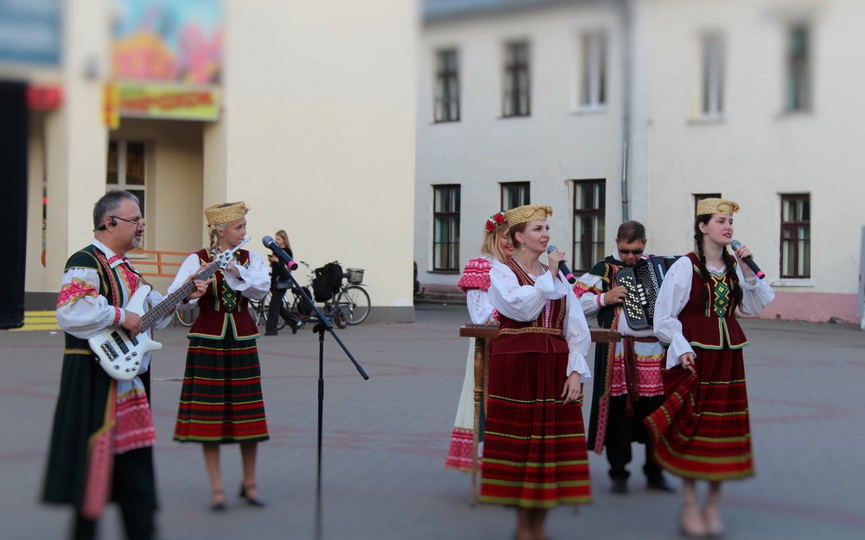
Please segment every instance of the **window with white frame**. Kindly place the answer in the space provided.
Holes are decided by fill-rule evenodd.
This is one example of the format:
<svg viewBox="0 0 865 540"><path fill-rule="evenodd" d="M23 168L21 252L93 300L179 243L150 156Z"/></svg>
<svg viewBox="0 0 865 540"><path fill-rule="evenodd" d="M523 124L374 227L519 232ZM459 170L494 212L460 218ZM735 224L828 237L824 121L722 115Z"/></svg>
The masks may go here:
<svg viewBox="0 0 865 540"><path fill-rule="evenodd" d="M703 35L701 42L702 54L701 85L702 89L701 96L701 116L708 118L719 117L723 115L724 107L724 72L725 46L723 37L718 33Z"/></svg>
<svg viewBox="0 0 865 540"><path fill-rule="evenodd" d="M581 67L579 100L580 108L587 109L606 107L607 102L607 45L608 41L606 31L594 31L583 34L581 41Z"/></svg>
<svg viewBox="0 0 865 540"><path fill-rule="evenodd" d="M530 116L530 94L529 43L524 41L505 44L505 58L503 78L503 96L502 113L504 117Z"/></svg>
<svg viewBox="0 0 865 540"><path fill-rule="evenodd" d="M109 142L106 185L106 191L115 190L127 190L138 198L142 216L146 216L146 143L139 141L113 140ZM146 234L143 241L146 242Z"/></svg>
<svg viewBox="0 0 865 540"><path fill-rule="evenodd" d="M521 206L530 204L530 182L510 182L508 183L501 183L501 210L507 210Z"/></svg>
<svg viewBox="0 0 865 540"><path fill-rule="evenodd" d="M451 122L460 120L460 106L458 54L457 49L443 49L436 52L436 75L434 118L434 122Z"/></svg>
<svg viewBox="0 0 865 540"><path fill-rule="evenodd" d="M785 111L790 112L809 112L812 106L811 64L812 60L811 31L807 24L796 24L789 28L787 38L786 79L785 96Z"/></svg>

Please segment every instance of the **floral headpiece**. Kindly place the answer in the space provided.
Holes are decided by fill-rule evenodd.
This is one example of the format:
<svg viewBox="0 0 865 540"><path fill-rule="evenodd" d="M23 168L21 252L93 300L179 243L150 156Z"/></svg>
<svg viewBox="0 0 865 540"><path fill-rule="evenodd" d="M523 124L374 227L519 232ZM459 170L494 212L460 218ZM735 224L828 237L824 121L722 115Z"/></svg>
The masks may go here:
<svg viewBox="0 0 865 540"><path fill-rule="evenodd" d="M488 233L492 233L495 231L505 223L505 213L502 211L494 214L487 220L485 224L485 228Z"/></svg>

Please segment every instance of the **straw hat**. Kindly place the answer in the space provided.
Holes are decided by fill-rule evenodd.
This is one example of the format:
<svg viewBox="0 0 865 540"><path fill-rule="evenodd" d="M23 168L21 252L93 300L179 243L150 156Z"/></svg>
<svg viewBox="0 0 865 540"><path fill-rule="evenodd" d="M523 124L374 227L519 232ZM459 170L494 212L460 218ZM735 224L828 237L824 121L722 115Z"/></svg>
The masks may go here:
<svg viewBox="0 0 865 540"><path fill-rule="evenodd" d="M208 207L204 212L209 226L214 226L232 222L244 218L249 211L249 207L243 202L239 201L240 202L224 203Z"/></svg>
<svg viewBox="0 0 865 540"><path fill-rule="evenodd" d="M546 221L548 217L552 215L553 211L552 207L545 205L524 205L505 212L505 218L509 226L513 227L515 225L531 221Z"/></svg>
<svg viewBox="0 0 865 540"><path fill-rule="evenodd" d="M721 214L732 215L736 212L738 212L740 207L736 202L724 199L716 198L709 198L698 201L697 205L696 216L715 214Z"/></svg>

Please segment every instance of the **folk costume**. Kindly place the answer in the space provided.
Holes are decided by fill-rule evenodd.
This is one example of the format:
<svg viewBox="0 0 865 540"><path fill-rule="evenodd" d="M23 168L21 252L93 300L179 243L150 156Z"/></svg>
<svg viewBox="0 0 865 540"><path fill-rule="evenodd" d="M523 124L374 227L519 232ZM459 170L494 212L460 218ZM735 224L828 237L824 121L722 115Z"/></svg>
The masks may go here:
<svg viewBox="0 0 865 540"><path fill-rule="evenodd" d="M580 403L563 404L561 396L567 377L576 370L584 380L591 377L585 358L591 342L590 333L578 301L560 272L545 271L540 277L527 273L514 258L505 263L493 262L489 300L499 314L500 334L491 344L488 389L488 405L480 501L532 509L547 509L563 504L589 503L591 495L585 434ZM533 215L508 217L509 226L538 219L544 220L551 211L548 207L518 207L532 212L535 208L546 211L537 219Z"/></svg>
<svg viewBox="0 0 865 540"><path fill-rule="evenodd" d="M736 307L745 315L759 314L774 298L775 294L768 284L755 278L747 282L737 264L733 276L724 268L706 267L708 274L701 270L697 253L690 253L675 262L669 270L660 289L654 312L654 332L668 349L664 374L665 403L644 421L654 443L654 456L659 465L675 474L686 478L719 481L742 478L753 475L750 426L742 348L749 344L735 316ZM701 200L697 215L720 213L731 214L739 208L735 203L718 199ZM679 357L688 352L696 354L696 376L679 365ZM737 305L733 293L737 284L742 288L742 303Z"/></svg>
<svg viewBox="0 0 865 540"><path fill-rule="evenodd" d="M625 266L617 250L612 255L599 262L575 284L574 289L586 316L596 315L600 328L615 329L623 335L623 341L615 344L597 343L595 349L594 380L588 436L588 448L600 454L606 446L606 456L610 466L609 473L612 480L627 480L630 474L626 467L632 460L631 443L636 441L646 445L646 456L643 471L651 486L664 484L660 469L652 457L651 446L648 442L642 420L661 405L664 399L664 390L661 372L664 360L664 351L651 329L635 330L629 326L622 311L622 304L605 305L604 294L618 285L616 279L617 272Z"/></svg>
<svg viewBox="0 0 865 540"><path fill-rule="evenodd" d="M189 345L174 435L176 441L220 444L264 441L269 438L261 386L260 366L256 343L259 333L249 310L248 299L259 300L268 293L270 280L264 258L257 253L241 249L236 251L234 263L239 270L240 279L220 269L204 295L197 300L199 314L188 335ZM202 249L186 258L168 292L176 290L205 263L213 261L213 250ZM245 216L247 209L244 205L216 221L208 213L208 220L212 225L232 222Z"/></svg>
<svg viewBox="0 0 865 540"><path fill-rule="evenodd" d="M475 338L470 338L464 380L448 453L444 468L463 471L471 471L474 424L474 364ZM497 314L489 301L487 292L490 286L489 272L492 267L492 260L486 257L478 257L467 262L458 286L467 293L466 300L471 322L475 324L487 324L497 318ZM482 435L484 420L482 407L480 431Z"/></svg>
<svg viewBox="0 0 865 540"><path fill-rule="evenodd" d="M149 401L149 352L142 356L139 375L129 381L114 380L100 367L86 340L109 327L118 326L127 320L124 309L133 294L146 283L126 258L118 255L95 238L90 245L72 255L66 263L57 302L56 314L59 325L65 331L65 346L60 389L55 413L42 500L49 503L73 504L87 536L95 535L95 523L109 500L121 505L126 531L130 538L151 538L154 533L154 516L157 506L152 450L156 437ZM152 290L146 300L150 306L158 304L164 297ZM158 329L167 326L173 316L173 311L155 325ZM76 534L86 536L79 527Z"/></svg>

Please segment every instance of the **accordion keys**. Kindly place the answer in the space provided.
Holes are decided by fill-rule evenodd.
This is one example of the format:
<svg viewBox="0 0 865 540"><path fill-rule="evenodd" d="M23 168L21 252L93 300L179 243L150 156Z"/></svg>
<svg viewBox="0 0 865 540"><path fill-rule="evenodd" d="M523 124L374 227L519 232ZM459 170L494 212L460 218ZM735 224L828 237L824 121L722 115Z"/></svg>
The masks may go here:
<svg viewBox="0 0 865 540"><path fill-rule="evenodd" d="M662 282L667 270L678 257L663 257L653 256L639 262L633 267L623 267L618 270L615 278L618 285L624 286L627 290L627 294L623 304L623 312L629 326L635 330L640 330L652 328L655 302Z"/></svg>

